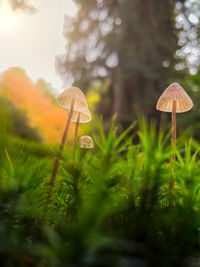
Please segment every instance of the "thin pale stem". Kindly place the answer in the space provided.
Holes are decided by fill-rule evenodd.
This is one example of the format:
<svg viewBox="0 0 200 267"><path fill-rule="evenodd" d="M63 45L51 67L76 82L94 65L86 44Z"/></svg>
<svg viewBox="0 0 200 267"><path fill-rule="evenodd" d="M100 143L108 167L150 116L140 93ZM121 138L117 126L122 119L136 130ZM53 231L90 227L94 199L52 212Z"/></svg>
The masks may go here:
<svg viewBox="0 0 200 267"><path fill-rule="evenodd" d="M172 140L171 138L172 145L172 149L174 150L176 142L176 100L174 100L172 104ZM173 169L173 168L172 166L172 174L170 179L169 188L170 192L169 190L169 205L171 208L173 204L172 203L172 196L171 194L174 187ZM172 161L175 161L176 160L176 156L174 153L171 158L172 158Z"/></svg>
<svg viewBox="0 0 200 267"><path fill-rule="evenodd" d="M78 131L79 127L80 115L80 111L78 114L77 122L76 120L75 134L75 147L77 145L78 139Z"/></svg>
<svg viewBox="0 0 200 267"><path fill-rule="evenodd" d="M172 112L172 146L174 146L176 142L176 100L173 101ZM175 154L173 154L172 157L173 160L177 159L176 158Z"/></svg>
<svg viewBox="0 0 200 267"><path fill-rule="evenodd" d="M69 112L69 116L67 122L62 139L59 149L59 151L57 155L57 157L55 161L54 167L51 178L50 185L51 191L54 185L57 172L59 165L59 159L61 158L61 154L63 150L64 146L68 133L70 125L71 119L73 114L74 106L74 100L73 98L71 105L70 111Z"/></svg>
<svg viewBox="0 0 200 267"><path fill-rule="evenodd" d="M73 161L74 163L76 150L78 139L78 131L79 127L80 115L80 111L78 114L77 122L76 120L75 134L75 141L74 150L73 157Z"/></svg>
<svg viewBox="0 0 200 267"><path fill-rule="evenodd" d="M71 107L69 112L69 116L66 125L61 142L57 156L56 160L55 161L53 170L49 186L49 189L48 189L46 201L44 209L44 213L42 217L42 223L44 223L45 217L46 211L47 213L48 205L48 201L50 200L52 192L56 177L57 172L59 165L59 159L61 158L61 154L63 150L64 146L68 133L72 116L74 108L74 104L75 100L73 99L72 98Z"/></svg>

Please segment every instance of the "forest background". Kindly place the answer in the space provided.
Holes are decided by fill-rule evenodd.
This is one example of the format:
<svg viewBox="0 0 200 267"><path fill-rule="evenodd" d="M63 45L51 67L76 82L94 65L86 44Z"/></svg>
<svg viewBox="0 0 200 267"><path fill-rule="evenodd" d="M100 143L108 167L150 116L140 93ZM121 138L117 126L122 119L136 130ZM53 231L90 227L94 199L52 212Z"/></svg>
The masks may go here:
<svg viewBox="0 0 200 267"><path fill-rule="evenodd" d="M178 81L190 95L194 102L194 109L187 114L179 116L179 125L180 129L192 127L194 136L199 138L199 124L198 120L200 91L199 64L200 64L199 35L200 2L196 0L167 1L151 0L140 1L120 0L88 0L81 1L76 0L77 13L71 17L66 15L64 20L63 33L66 40L65 53L56 57L55 66L57 73L63 80L63 84L73 84L79 87L86 93L91 110L95 113L103 115L105 126L109 124L110 120L114 113L118 113L118 121L124 129L135 120L138 114L143 114L147 117L159 121L161 114L155 108L157 99L170 82ZM55 91L49 82L41 78L33 83L21 66L13 66L2 73L0 83L0 91L3 103L6 99L7 103L2 110L7 112L11 122L13 134L22 137L54 143L58 142L62 133L66 118L65 112L55 102ZM9 0L9 4L14 12L22 11L33 17L36 9L26 1ZM168 119L169 115L163 114Z"/></svg>

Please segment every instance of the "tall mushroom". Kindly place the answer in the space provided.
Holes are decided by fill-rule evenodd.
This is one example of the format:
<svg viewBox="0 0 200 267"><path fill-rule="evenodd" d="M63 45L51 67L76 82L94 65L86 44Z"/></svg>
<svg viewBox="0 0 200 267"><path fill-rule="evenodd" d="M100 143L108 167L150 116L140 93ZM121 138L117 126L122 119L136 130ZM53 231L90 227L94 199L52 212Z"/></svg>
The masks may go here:
<svg viewBox="0 0 200 267"><path fill-rule="evenodd" d="M61 157L61 153L63 150L69 129L70 123L73 117L74 112L78 114L88 106L87 103L86 98L84 94L80 89L76 87L72 87L72 88L67 89L60 94L57 99L58 103L64 108L68 110L68 118L67 122L62 139L54 166L54 168L52 174L50 184L50 190L52 190L53 186L54 185L57 172L59 165L59 160Z"/></svg>
<svg viewBox="0 0 200 267"><path fill-rule="evenodd" d="M193 107L193 103L191 99L181 86L177 83L171 83L166 89L163 93L158 100L156 107L156 109L162 111L167 112L171 112L172 114L172 144L174 147L176 140L176 113L180 113L188 111ZM174 185L174 183L171 179L170 184L170 189L172 189ZM176 155L172 155L172 160L176 159Z"/></svg>

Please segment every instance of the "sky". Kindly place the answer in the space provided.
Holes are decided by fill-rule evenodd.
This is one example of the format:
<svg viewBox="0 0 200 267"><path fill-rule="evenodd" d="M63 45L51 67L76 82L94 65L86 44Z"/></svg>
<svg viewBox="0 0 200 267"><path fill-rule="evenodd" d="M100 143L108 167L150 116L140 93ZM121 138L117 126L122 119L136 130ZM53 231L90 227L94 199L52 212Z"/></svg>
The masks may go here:
<svg viewBox="0 0 200 267"><path fill-rule="evenodd" d="M24 68L27 74L34 83L40 78L44 78L46 82L50 83L55 90L55 92L58 92L70 84L63 85L63 82L56 72L55 65L55 56L65 53L65 45L66 41L62 34L63 29L64 15L73 16L76 14L77 9L72 0L30 0L29 3L33 5L37 9L36 13L32 15L21 12L13 12L7 2L7 0L4 0L0 8L0 73L6 70L10 67L17 66Z"/></svg>

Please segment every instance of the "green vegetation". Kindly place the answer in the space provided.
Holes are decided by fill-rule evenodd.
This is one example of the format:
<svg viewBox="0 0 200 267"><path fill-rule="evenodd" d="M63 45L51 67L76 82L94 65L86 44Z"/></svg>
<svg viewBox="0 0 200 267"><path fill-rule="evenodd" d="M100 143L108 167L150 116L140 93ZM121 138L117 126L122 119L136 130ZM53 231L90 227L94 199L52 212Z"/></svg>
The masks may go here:
<svg viewBox="0 0 200 267"><path fill-rule="evenodd" d="M155 266L192 266L192 259L199 256L200 203L199 192L200 167L199 156L200 144L183 134L178 140L176 149L177 161L171 163L171 157L170 134L161 129L157 131L154 124L147 125L144 120L140 120L139 131L134 125L117 137L114 119L106 136L100 122L94 130L95 149L89 150L76 148L75 160L73 161L73 147L67 147L64 151L51 200L46 203L48 187L53 166L53 160L58 148L10 137L2 127L0 134L0 256L1 266ZM175 187L172 193L173 207L168 207L168 186L171 175L175 177Z"/></svg>
<svg viewBox="0 0 200 267"><path fill-rule="evenodd" d="M1 75L0 120L0 266L13 267L77 267L200 267L200 198L199 194L200 182L200 140L199 105L200 101L199 44L200 0L145 0L141 1L125 0L73 0L77 6L77 14L71 17L65 15L63 33L66 40L65 53L56 57L56 69L63 79L64 84L72 83L87 92L87 100L94 113L102 114L105 123L95 118L93 126L84 126L81 131L92 136L94 140L94 149L82 149L78 146L74 146L74 140L68 140L61 156L58 154L59 146L42 143L43 140L56 143L58 134L66 121L67 112L58 107L52 92L58 93L59 88L54 89L41 78L34 84L21 67L11 68ZM183 86L194 102L193 111L178 116L178 140L171 146L171 133L168 129L169 115L156 111L155 107L162 90L176 80ZM26 0L8 0L12 10L33 14L37 10ZM55 6L53 0L44 16L47 31L43 31L48 38L50 26L46 19ZM44 60L48 54L41 58L33 44L30 57L38 54L37 61ZM137 115L144 114L146 119L139 118L138 122L130 126ZM21 29L16 38L26 39ZM169 181L175 181L173 189L169 190ZM9 59L9 67L12 57L17 49L13 49ZM37 34L36 42L41 43L41 34ZM51 177L55 178L55 184L50 188ZM34 69L34 65L27 69L28 73ZM110 118L117 113L117 121ZM30 28L31 33L34 40L34 29ZM38 18L35 29L41 24ZM8 42L13 39L11 30ZM56 171L52 173L54 161ZM24 59L26 54L18 53ZM115 127L120 124L120 131ZM176 154L176 160L171 156ZM26 51L28 46L24 43Z"/></svg>
<svg viewBox="0 0 200 267"><path fill-rule="evenodd" d="M34 129L29 126L29 122L28 118L25 113L19 109L17 109L13 103L6 98L2 96L0 96L0 123L2 128L6 128L7 132L8 132L13 135L31 140L40 141L42 140L42 138L35 128Z"/></svg>

